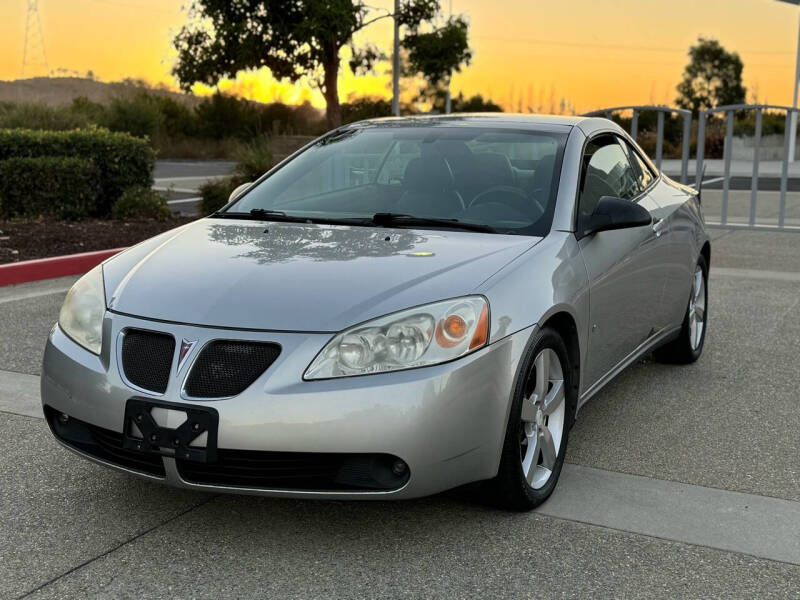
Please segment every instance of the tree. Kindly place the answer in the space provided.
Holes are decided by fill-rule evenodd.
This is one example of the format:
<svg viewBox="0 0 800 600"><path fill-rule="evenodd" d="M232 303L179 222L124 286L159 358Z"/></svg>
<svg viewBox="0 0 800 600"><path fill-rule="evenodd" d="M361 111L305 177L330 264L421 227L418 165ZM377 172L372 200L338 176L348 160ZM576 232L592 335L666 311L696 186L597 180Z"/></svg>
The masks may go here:
<svg viewBox="0 0 800 600"><path fill-rule="evenodd" d="M350 45L354 54L349 66L356 73L371 69L383 56L372 44L360 49L352 46L353 35L377 20L395 17L391 13L370 7L360 0L193 0L189 10L190 22L181 29L174 41L179 56L173 72L185 91L198 81L214 86L223 77L234 77L238 71L267 67L276 78L295 82L305 75L321 90L326 102L326 117L329 128L337 126L342 120L337 86L343 46ZM404 0L397 18L408 34L402 45L408 51L410 64L427 79L438 82L472 57L466 43L467 23L459 17L449 19L443 27L434 27L434 21L440 12L440 0Z"/></svg>
<svg viewBox="0 0 800 600"><path fill-rule="evenodd" d="M690 60L685 69L681 83L677 87L678 95L676 102L682 108L691 109L694 115L705 109L724 105L741 104L745 102L746 90L742 83L743 64L737 52L729 53L717 40L700 37L696 45L690 47L689 52Z"/></svg>
<svg viewBox="0 0 800 600"><path fill-rule="evenodd" d="M452 98L452 113L499 112L503 112L503 108L489 99L484 99L482 95L478 93L466 99L461 91L457 95ZM431 103L433 111L439 113L444 113L446 100L446 89L439 87L429 99Z"/></svg>

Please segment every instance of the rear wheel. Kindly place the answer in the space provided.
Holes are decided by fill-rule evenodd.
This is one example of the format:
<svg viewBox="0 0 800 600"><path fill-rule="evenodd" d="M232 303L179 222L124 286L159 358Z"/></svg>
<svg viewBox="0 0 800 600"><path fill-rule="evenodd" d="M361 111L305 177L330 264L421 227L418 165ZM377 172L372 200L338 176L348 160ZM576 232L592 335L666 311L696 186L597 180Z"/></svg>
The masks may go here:
<svg viewBox="0 0 800 600"><path fill-rule="evenodd" d="M699 358L702 352L707 328L708 290L707 282L708 274L708 266L704 257L700 256L695 269L690 296L682 327L678 338L657 349L654 353L655 358L662 362L681 364L686 364L694 362Z"/></svg>
<svg viewBox="0 0 800 600"><path fill-rule="evenodd" d="M555 487L563 465L569 430L573 423L575 402L571 370L567 350L561 337L552 329L543 328L536 335L524 360L509 418L498 476L491 482L493 500L504 507L520 510L528 510L536 507L549 497Z"/></svg>

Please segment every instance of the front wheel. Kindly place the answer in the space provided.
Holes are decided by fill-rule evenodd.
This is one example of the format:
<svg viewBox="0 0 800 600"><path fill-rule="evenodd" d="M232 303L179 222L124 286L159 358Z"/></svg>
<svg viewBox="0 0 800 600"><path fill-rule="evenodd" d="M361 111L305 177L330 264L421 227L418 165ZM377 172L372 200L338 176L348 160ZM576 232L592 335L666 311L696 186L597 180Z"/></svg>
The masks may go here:
<svg viewBox="0 0 800 600"><path fill-rule="evenodd" d="M560 475L566 451L568 434L574 420L575 393L567 349L561 337L552 329L544 328L537 333L526 354L511 409L498 474L491 483L493 500L504 507L520 510L530 510L545 501L553 491Z"/></svg>
<svg viewBox="0 0 800 600"><path fill-rule="evenodd" d="M702 353L707 327L708 293L708 266L705 259L701 254L695 269L690 296L681 330L678 338L657 349L654 353L655 358L662 362L681 364L688 364L696 361Z"/></svg>

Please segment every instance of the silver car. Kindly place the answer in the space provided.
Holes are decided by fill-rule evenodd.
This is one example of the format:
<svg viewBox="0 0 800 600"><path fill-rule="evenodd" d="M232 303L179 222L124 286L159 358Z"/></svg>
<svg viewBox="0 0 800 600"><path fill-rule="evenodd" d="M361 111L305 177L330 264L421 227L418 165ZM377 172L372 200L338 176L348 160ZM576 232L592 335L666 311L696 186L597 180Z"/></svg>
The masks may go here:
<svg viewBox="0 0 800 600"><path fill-rule="evenodd" d="M649 351L662 360L689 364L701 355L706 331L710 250L697 193L659 174L638 146L612 121L594 118L470 115L376 120L349 125L326 134L233 195L223 210L129 248L83 276L69 292L46 346L41 382L44 411L55 439L81 456L129 473L186 488L304 498L383 499L420 497L479 480L498 503L517 510L535 507L551 494L561 471L571 427L581 407L624 368Z"/></svg>

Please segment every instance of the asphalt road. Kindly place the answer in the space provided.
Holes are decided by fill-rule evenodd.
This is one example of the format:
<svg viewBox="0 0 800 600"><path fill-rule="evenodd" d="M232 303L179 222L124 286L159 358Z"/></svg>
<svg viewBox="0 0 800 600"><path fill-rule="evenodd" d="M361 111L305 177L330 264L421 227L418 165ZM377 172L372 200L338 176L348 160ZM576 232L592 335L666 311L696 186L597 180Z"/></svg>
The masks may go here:
<svg viewBox="0 0 800 600"><path fill-rule="evenodd" d="M204 183L230 175L235 165L234 162L222 160L157 160L154 171L154 189L167 194L168 198L168 204L173 212L186 215L194 215L199 213L199 189Z"/></svg>
<svg viewBox="0 0 800 600"><path fill-rule="evenodd" d="M800 385L800 321L800 238L798 234L713 230L710 330L702 360L687 367L660 365L647 358L627 370L583 409L570 437L566 468L556 494L537 513L507 513L487 507L468 491L461 490L417 501L361 503L297 501L191 493L143 482L83 461L56 445L37 413L36 382L43 343L71 279L0 289L0 597L62 598L73 597L187 598L250 597L306 598L451 597L800 598L800 405L796 391Z"/></svg>

